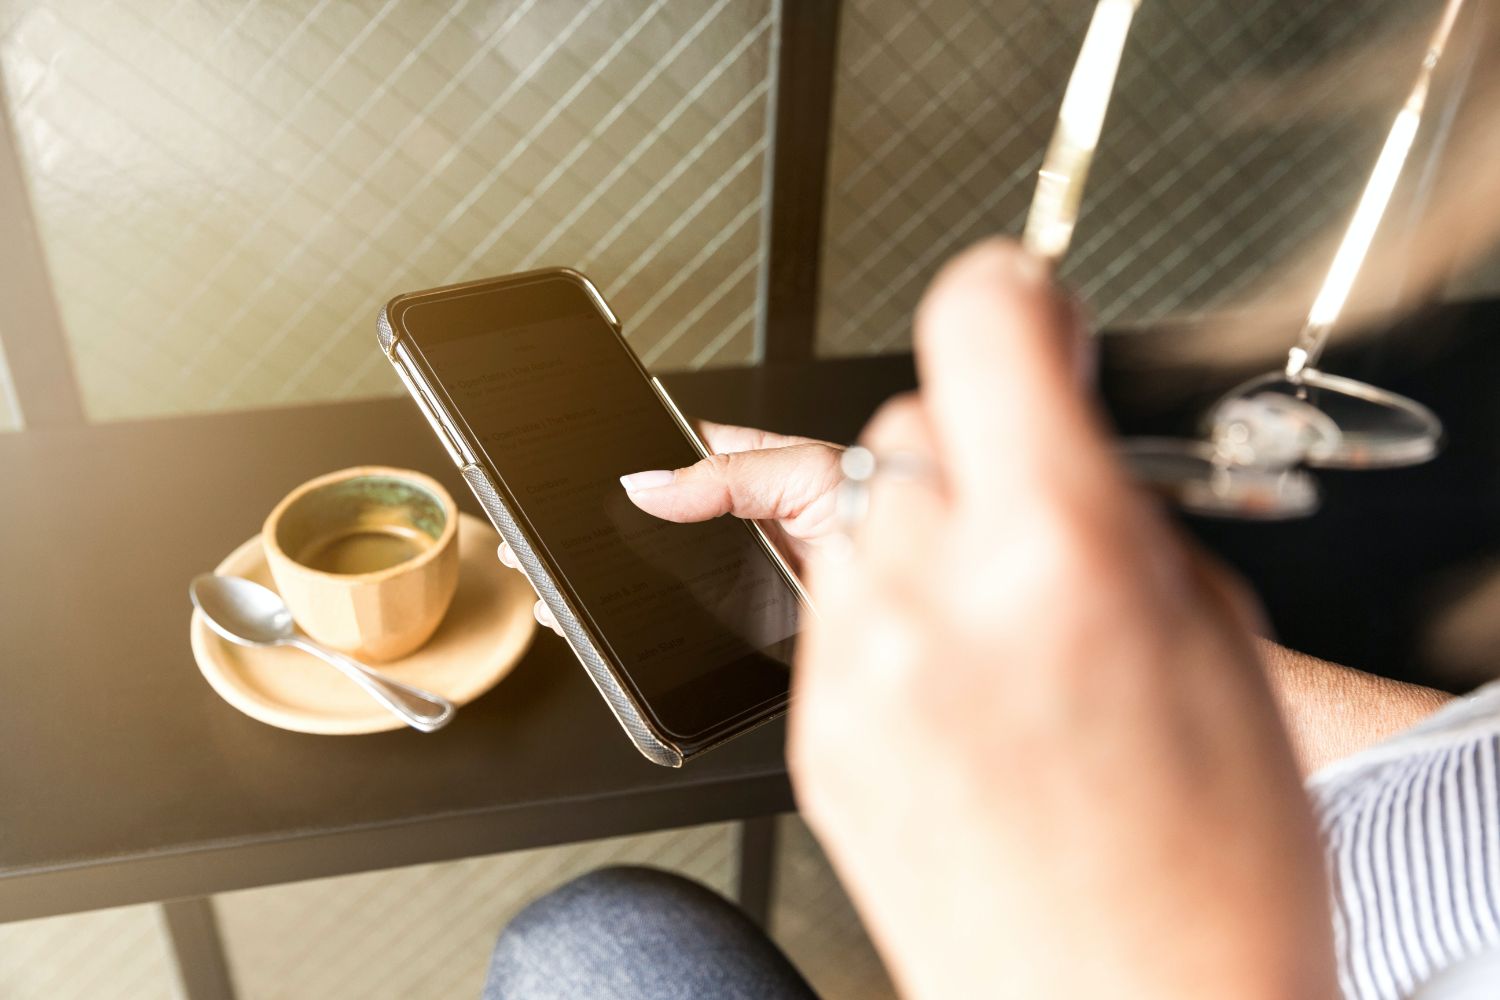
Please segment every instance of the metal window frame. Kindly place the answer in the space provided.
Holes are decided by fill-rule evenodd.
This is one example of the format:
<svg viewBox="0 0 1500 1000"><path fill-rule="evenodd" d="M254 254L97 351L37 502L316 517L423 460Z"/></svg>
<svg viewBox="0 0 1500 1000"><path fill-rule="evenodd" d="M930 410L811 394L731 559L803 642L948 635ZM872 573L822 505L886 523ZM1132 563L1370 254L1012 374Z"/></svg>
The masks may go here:
<svg viewBox="0 0 1500 1000"><path fill-rule="evenodd" d="M9 237L0 241L0 344L9 368L11 385L23 428L79 426L87 421L51 277L33 213L3 80L0 78L0 230Z"/></svg>
<svg viewBox="0 0 1500 1000"><path fill-rule="evenodd" d="M776 28L770 60L775 77L767 112L769 145L765 168L762 249L756 334L756 357L759 364L810 360L815 354L819 283L829 154L842 0L775 0Z"/></svg>

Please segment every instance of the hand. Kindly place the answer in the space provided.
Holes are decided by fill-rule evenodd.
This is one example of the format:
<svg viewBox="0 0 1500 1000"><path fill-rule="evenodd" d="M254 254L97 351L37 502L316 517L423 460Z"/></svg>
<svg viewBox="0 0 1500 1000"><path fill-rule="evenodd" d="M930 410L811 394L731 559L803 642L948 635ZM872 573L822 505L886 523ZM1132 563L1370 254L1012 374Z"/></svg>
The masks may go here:
<svg viewBox="0 0 1500 1000"><path fill-rule="evenodd" d="M1103 423L1079 389L1072 344L1073 314L1038 262L1009 243L992 240L958 257L936 280L917 313L916 346L922 393L885 406L863 439L875 453L915 452L933 469L929 480L876 475L868 516L845 555L813 558L808 579L820 617L810 620L799 647L788 757L802 810L834 861L905 995L916 997L1328 997L1337 995L1320 850L1311 812L1250 635L1254 613L1236 585L1187 544L1117 468Z"/></svg>
<svg viewBox="0 0 1500 1000"><path fill-rule="evenodd" d="M699 522L725 515L763 522L769 537L796 571L810 556L838 536L835 505L837 488L842 479L839 446L809 438L781 435L757 429L694 421L712 456L677 470L649 470L621 477L630 500L647 513L675 522Z"/></svg>
<svg viewBox="0 0 1500 1000"><path fill-rule="evenodd" d="M841 479L839 461L842 449L826 442L699 420L694 425L714 455L683 469L643 471L621 478L628 495L643 511L676 522L704 521L726 514L765 522L767 533L796 571L810 555L836 536L835 491ZM539 623L562 634L549 608L539 599L532 610ZM500 543L499 561L519 570L519 562L506 542Z"/></svg>

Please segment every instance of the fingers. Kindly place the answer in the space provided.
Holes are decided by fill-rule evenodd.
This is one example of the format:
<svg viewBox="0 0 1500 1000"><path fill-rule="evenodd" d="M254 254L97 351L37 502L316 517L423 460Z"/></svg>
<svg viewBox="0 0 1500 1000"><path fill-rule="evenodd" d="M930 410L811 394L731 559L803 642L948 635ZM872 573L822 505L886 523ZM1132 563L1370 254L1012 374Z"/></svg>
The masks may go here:
<svg viewBox="0 0 1500 1000"><path fill-rule="evenodd" d="M1037 483L1065 478L1070 488L1115 475L1102 428L1080 387L1079 311L1052 283L1045 265L1008 240L987 240L949 262L929 288L916 316L916 352L922 388L957 501L991 506Z"/></svg>
<svg viewBox="0 0 1500 1000"><path fill-rule="evenodd" d="M541 625L550 629L561 636L563 632L551 610L542 600L536 600L533 609L533 614L536 621Z"/></svg>
<svg viewBox="0 0 1500 1000"><path fill-rule="evenodd" d="M1189 570L1200 593L1223 610L1226 617L1235 622L1240 631L1249 635L1267 637L1273 634L1270 623L1254 594L1243 580L1212 556L1194 546L1188 546Z"/></svg>
<svg viewBox="0 0 1500 1000"><path fill-rule="evenodd" d="M728 514L747 519L785 520L795 518L808 506L834 489L840 481L839 449L819 442L715 455L679 470L656 470L624 476L621 481L632 501L645 512L675 522L697 522Z"/></svg>
<svg viewBox="0 0 1500 1000"><path fill-rule="evenodd" d="M920 558L918 540L930 533L941 520L946 499L935 457L935 445L924 406L915 394L904 394L886 402L867 425L860 442L880 459L891 463L897 456L930 469L878 471L869 483L869 506L857 528L857 549L865 560L884 565Z"/></svg>
<svg viewBox="0 0 1500 1000"><path fill-rule="evenodd" d="M1069 348L1072 353L1071 366L1079 385L1086 390L1094 387L1097 379L1098 361L1097 338L1090 334L1095 326L1095 318L1085 303L1074 295L1068 294L1066 322L1070 329Z"/></svg>
<svg viewBox="0 0 1500 1000"><path fill-rule="evenodd" d="M533 605L533 616L539 624L550 629L559 635L563 633L550 609L540 598ZM508 543L502 540L497 549L497 556L502 564L513 569L520 570L521 568L513 550Z"/></svg>
<svg viewBox="0 0 1500 1000"><path fill-rule="evenodd" d="M837 618L868 619L872 610L867 604L870 588L915 577L913 570L921 560L932 557L935 537L943 523L947 501L942 483L936 478L936 461L932 460L932 474L878 471L868 482L868 508L851 531L849 543L810 561L808 580L815 606L831 621ZM924 408L914 393L890 400L877 412L860 439L880 459L898 455L919 461L934 455L932 434Z"/></svg>
<svg viewBox="0 0 1500 1000"><path fill-rule="evenodd" d="M827 444L816 439L780 434L755 428L723 424L697 419L692 422L710 450L716 454L724 454L784 447L801 444Z"/></svg>

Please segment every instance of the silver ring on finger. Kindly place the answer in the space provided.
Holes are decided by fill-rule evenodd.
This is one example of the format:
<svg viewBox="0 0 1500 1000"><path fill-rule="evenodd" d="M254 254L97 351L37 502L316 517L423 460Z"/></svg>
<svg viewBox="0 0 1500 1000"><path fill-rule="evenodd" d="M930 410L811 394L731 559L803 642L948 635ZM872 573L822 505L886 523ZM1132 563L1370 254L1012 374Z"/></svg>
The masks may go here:
<svg viewBox="0 0 1500 1000"><path fill-rule="evenodd" d="M877 478L887 476L904 479L932 481L936 479L936 468L931 459L915 451L892 451L879 454L864 446L852 446L843 452L840 463L843 480L839 487L836 503L838 525L841 534L852 541L854 532L868 515L872 485Z"/></svg>

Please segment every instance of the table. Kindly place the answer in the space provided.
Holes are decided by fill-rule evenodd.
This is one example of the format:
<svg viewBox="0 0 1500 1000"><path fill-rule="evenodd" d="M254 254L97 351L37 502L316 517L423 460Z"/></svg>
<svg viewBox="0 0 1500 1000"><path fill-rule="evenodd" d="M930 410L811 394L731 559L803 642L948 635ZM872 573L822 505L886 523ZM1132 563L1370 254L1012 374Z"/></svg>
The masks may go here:
<svg viewBox="0 0 1500 1000"><path fill-rule="evenodd" d="M767 817L791 807L779 725L758 730L677 771L657 768L636 755L560 639L542 634L514 673L438 735L403 732L339 739L284 733L244 717L220 701L199 677L187 646L187 582L252 533L277 499L299 482L330 469L375 462L426 469L443 481L468 511L477 507L410 401L396 399L0 435L0 921L162 899L184 979L195 999L230 995L207 897L215 892L715 821L746 820L741 888L752 910L764 907L769 866ZM1500 549L1500 300L1444 306L1411 318L1355 353L1331 351L1327 367L1412 395L1437 409L1449 433L1444 455L1428 466L1382 473L1323 474L1328 499L1317 517L1282 525L1189 521L1186 527L1248 577L1264 599L1280 637L1295 648L1393 676L1450 686L1422 642L1440 585L1467 567L1491 564ZM848 441L883 398L914 383L910 357L778 365L668 377L669 388L688 411L705 416ZM1162 345L1198 332L1170 330L1108 339L1100 381L1116 422L1130 432L1187 433L1209 399L1271 361L1211 372L1164 363Z"/></svg>
<svg viewBox="0 0 1500 1000"><path fill-rule="evenodd" d="M783 725L767 726L676 771L649 764L633 749L562 640L541 631L523 661L496 690L462 710L452 726L431 736L405 731L341 739L284 732L247 718L220 700L200 677L189 650L187 582L255 532L275 501L297 484L324 471L367 463L422 468L444 482L464 510L479 508L410 400L403 398L122 423L0 436L0 922L162 899L182 978L193 999L231 995L207 896L229 890L718 821L743 820L741 888L751 909L764 912L769 888L769 818L793 807L782 754ZM848 440L884 397L913 383L909 357L684 374L665 379L682 406L694 414Z"/></svg>

